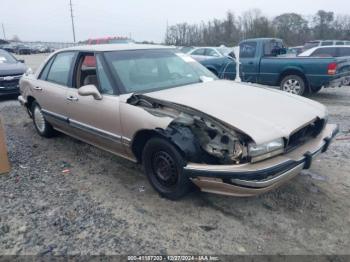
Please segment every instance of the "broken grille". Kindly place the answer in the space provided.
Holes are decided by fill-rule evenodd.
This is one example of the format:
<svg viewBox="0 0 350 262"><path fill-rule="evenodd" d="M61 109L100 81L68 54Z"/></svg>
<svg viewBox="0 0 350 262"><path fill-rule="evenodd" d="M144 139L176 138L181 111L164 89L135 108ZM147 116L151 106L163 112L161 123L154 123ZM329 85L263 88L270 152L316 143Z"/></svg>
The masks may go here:
<svg viewBox="0 0 350 262"><path fill-rule="evenodd" d="M316 120L310 124L298 130L291 135L287 143L286 150L286 152L288 152L303 144L316 137L321 133L325 126L325 122L327 122L323 119L318 119Z"/></svg>

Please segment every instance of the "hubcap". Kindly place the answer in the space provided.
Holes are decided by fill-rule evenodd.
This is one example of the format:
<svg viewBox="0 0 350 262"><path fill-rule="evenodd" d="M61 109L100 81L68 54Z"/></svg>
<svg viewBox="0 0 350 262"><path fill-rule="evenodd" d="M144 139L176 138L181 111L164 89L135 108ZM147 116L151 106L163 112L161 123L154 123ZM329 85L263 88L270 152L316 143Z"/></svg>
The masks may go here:
<svg viewBox="0 0 350 262"><path fill-rule="evenodd" d="M299 95L301 91L302 88L300 82L298 80L294 79L290 79L286 81L283 86L283 91L285 91L294 94Z"/></svg>
<svg viewBox="0 0 350 262"><path fill-rule="evenodd" d="M155 154L153 158L152 165L157 181L162 185L167 187L171 187L175 185L176 185L178 179L178 175L175 161L173 159L167 152L161 151Z"/></svg>
<svg viewBox="0 0 350 262"><path fill-rule="evenodd" d="M34 121L36 126L38 130L42 133L45 131L45 119L42 113L42 112L38 106L36 106L34 110Z"/></svg>

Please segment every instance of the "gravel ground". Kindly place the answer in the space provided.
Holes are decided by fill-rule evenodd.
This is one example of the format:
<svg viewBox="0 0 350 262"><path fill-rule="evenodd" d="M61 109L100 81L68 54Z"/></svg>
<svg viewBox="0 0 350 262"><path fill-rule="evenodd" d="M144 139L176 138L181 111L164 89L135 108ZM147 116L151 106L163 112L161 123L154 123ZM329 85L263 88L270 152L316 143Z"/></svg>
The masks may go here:
<svg viewBox="0 0 350 262"><path fill-rule="evenodd" d="M329 151L317 160L312 168L275 191L254 198L238 198L195 192L178 203L163 199L152 189L139 166L64 135L49 139L42 138L37 135L31 121L15 100L5 99L0 100L0 110L5 126L12 171L7 175L0 175L0 255L15 254L194 254L349 254L350 240L350 164L349 160L350 144L350 88L323 90L312 98L328 106L331 122L340 124L341 132ZM61 172L69 169L69 173Z"/></svg>

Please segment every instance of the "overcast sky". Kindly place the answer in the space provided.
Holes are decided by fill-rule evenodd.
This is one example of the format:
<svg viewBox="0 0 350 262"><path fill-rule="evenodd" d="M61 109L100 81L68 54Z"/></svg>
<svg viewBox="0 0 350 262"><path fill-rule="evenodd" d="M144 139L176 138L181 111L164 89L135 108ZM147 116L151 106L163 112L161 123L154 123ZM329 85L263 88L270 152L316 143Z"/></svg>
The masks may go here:
<svg viewBox="0 0 350 262"><path fill-rule="evenodd" d="M210 19L224 17L227 10L233 11L237 15L252 8L259 8L266 15L270 17L286 12L295 12L307 15L315 14L319 9L331 11L341 14L350 14L350 0L289 0L285 1L277 0L198 0L122 0L72 0L75 19L77 41L94 37L113 36L117 35L126 36L130 34L134 39L139 41L144 40L163 41L167 20L170 25L180 22L196 23ZM11 38L17 34L21 40L64 41L73 41L72 35L69 5L69 0L0 0L0 23L4 24L7 38ZM4 37L0 29L0 38Z"/></svg>

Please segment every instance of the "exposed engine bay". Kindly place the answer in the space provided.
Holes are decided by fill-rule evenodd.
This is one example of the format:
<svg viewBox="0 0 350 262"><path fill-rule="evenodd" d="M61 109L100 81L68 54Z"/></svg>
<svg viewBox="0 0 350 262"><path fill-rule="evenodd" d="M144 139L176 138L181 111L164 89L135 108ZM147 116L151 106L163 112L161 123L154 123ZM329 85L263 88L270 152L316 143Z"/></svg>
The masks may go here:
<svg viewBox="0 0 350 262"><path fill-rule="evenodd" d="M144 95L134 95L126 101L132 105L141 107L148 112L156 116L163 117L170 117L174 119L165 130L157 129L160 134L170 139L174 144L178 146L185 155L187 160L198 163L219 164L241 164L248 161L247 143L252 140L246 135L237 132L223 123L199 111L180 105L150 98Z"/></svg>

